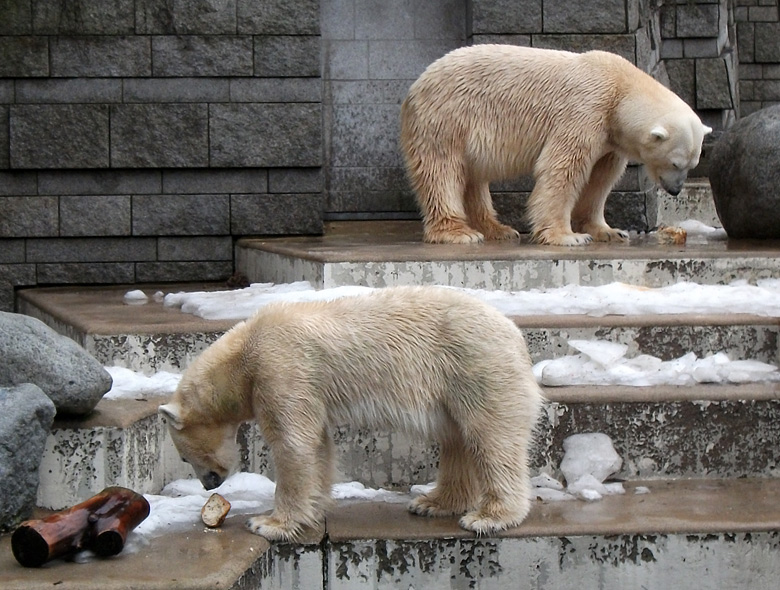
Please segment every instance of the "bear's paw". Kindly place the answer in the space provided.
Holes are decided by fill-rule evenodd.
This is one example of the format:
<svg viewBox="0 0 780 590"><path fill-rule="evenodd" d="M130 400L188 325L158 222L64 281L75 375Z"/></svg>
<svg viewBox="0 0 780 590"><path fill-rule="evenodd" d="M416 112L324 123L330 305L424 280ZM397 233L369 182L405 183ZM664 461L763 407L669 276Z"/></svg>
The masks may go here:
<svg viewBox="0 0 780 590"><path fill-rule="evenodd" d="M287 542L294 542L300 535L301 531L301 527L300 523L292 522L283 522L272 515L263 515L250 518L246 521L247 528L253 533L269 540Z"/></svg>

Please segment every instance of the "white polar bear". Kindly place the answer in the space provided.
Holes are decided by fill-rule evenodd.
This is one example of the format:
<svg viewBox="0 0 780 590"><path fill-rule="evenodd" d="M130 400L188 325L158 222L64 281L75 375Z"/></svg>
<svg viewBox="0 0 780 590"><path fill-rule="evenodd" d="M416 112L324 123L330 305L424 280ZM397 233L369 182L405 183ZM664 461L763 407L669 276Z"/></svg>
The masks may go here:
<svg viewBox="0 0 780 590"><path fill-rule="evenodd" d="M434 287L396 287L327 302L270 304L217 340L187 369L170 403L159 407L168 422L174 443L207 488L217 487L237 465L236 432L241 421L256 420L273 457L277 475L274 513L249 519L249 530L273 540L297 540L304 526L320 525L330 500L334 455L332 429L339 424L399 429L439 440L440 459L437 485L434 491L414 499L409 508L415 514L431 516L461 515L460 525L479 534L489 534L521 523L530 509L531 493L527 467L529 447L542 398L523 337L512 321L484 302L454 290Z"/></svg>
<svg viewBox="0 0 780 590"><path fill-rule="evenodd" d="M410 89L401 109L401 142L408 171L423 217L425 242L466 243L519 237L517 231L498 222L489 191L489 182L533 173L535 184L526 208L535 241L545 244L576 246L595 241L628 240L627 232L609 227L604 218L604 205L612 187L622 175L629 160L643 163L650 177L675 196L680 191L689 170L698 164L704 135L711 131L683 100L621 56L595 50L584 54L504 45L480 45L456 49L430 65Z"/></svg>

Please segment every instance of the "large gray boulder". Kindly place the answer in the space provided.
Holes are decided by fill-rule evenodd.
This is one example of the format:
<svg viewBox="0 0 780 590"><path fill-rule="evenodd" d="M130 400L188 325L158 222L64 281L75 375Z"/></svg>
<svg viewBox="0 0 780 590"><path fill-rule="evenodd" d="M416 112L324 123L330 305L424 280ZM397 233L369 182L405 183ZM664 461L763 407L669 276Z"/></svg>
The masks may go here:
<svg viewBox="0 0 780 590"><path fill-rule="evenodd" d="M30 516L35 505L39 480L39 468L48 434L56 412L54 404L38 386L31 384L23 384L12 388L0 388L0 533L9 531Z"/></svg>
<svg viewBox="0 0 780 590"><path fill-rule="evenodd" d="M721 138L712 151L709 166L709 175L717 213L729 237L740 238L780 239L780 104L756 112L736 122Z"/></svg>
<svg viewBox="0 0 780 590"><path fill-rule="evenodd" d="M24 315L4 312L0 313L0 386L11 386L23 383L35 383L53 402L58 412L69 414L85 414L90 412L110 389L112 384L111 376L98 361L72 340L59 334L37 319Z"/></svg>

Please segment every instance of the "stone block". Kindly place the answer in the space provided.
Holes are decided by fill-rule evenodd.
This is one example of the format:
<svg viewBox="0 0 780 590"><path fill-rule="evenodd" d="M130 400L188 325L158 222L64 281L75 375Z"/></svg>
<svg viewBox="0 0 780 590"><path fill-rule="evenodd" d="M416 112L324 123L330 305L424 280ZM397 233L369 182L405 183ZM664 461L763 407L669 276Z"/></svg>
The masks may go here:
<svg viewBox="0 0 780 590"><path fill-rule="evenodd" d="M254 41L254 75L265 77L316 77L320 75L320 36L289 36L269 35L267 36L255 36Z"/></svg>
<svg viewBox="0 0 780 590"><path fill-rule="evenodd" d="M233 265L232 261L169 262L141 262L136 265L136 281L141 282L181 282L226 281L233 273Z"/></svg>
<svg viewBox="0 0 780 590"><path fill-rule="evenodd" d="M26 383L11 387L0 387L0 533L9 532L23 521L30 518L35 507L39 480L39 469L46 442L56 411L54 404L39 387L31 383Z"/></svg>
<svg viewBox="0 0 780 590"><path fill-rule="evenodd" d="M725 59L720 58L696 60L696 109L733 109L735 104Z"/></svg>
<svg viewBox="0 0 780 590"><path fill-rule="evenodd" d="M67 238L29 239L27 245L27 258L29 262L38 263L79 263L108 262L131 262L143 260L154 260L156 256L156 243L154 239L144 238L100 237L102 238Z"/></svg>
<svg viewBox="0 0 780 590"><path fill-rule="evenodd" d="M369 78L368 50L369 42L365 40L323 40L324 62L322 75L325 80L363 80Z"/></svg>
<svg viewBox="0 0 780 590"><path fill-rule="evenodd" d="M709 4L689 3L676 5L676 37L687 38L717 37L719 33L719 6L716 4Z"/></svg>
<svg viewBox="0 0 780 590"><path fill-rule="evenodd" d="M447 39L466 40L466 4L461 0L438 0L434 2L412 2L414 36L418 39Z"/></svg>
<svg viewBox="0 0 780 590"><path fill-rule="evenodd" d="M302 102L322 102L322 84L320 78L234 78L229 81L230 102L266 102L279 103Z"/></svg>
<svg viewBox="0 0 780 590"><path fill-rule="evenodd" d="M741 119L725 132L712 151L710 166L710 178L717 214L730 238L740 239L780 239L780 197L776 188L780 185L780 154L776 148L780 143L780 104L763 109Z"/></svg>
<svg viewBox="0 0 780 590"><path fill-rule="evenodd" d="M161 172L157 170L95 170L93 171L39 171L38 176L39 193L43 195L95 195L118 194L141 194L160 193L162 189L161 178Z"/></svg>
<svg viewBox="0 0 780 590"><path fill-rule="evenodd" d="M772 78L775 77L780 77L780 66L778 69L778 76L766 75L764 74L769 73L768 69L764 66L756 64L750 64L740 63L739 68L739 76L740 80L749 80L760 79L764 77Z"/></svg>
<svg viewBox="0 0 780 590"><path fill-rule="evenodd" d="M390 104L401 105L413 80L406 81L392 80L365 80L343 81L333 81L328 84L328 101L332 104Z"/></svg>
<svg viewBox="0 0 780 590"><path fill-rule="evenodd" d="M14 239L0 238L0 265L17 264L25 262L25 239Z"/></svg>
<svg viewBox="0 0 780 590"><path fill-rule="evenodd" d="M703 38L697 38L693 39L683 39L683 55L687 58L697 58L718 57L720 54L719 44L717 39Z"/></svg>
<svg viewBox="0 0 780 590"><path fill-rule="evenodd" d="M268 193L321 193L323 189L323 180L320 168L276 168L268 170Z"/></svg>
<svg viewBox="0 0 780 590"><path fill-rule="evenodd" d="M765 102L780 102L780 80L763 80L759 81L755 81L754 98Z"/></svg>
<svg viewBox="0 0 780 590"><path fill-rule="evenodd" d="M9 122L8 118L9 112L9 107L5 105L0 105L0 169L6 169L10 167L9 131Z"/></svg>
<svg viewBox="0 0 780 590"><path fill-rule="evenodd" d="M32 21L34 34L47 35L121 35L135 33L134 0L103 0L98 4L90 0L70 0L66 3L59 0L37 0L33 1Z"/></svg>
<svg viewBox="0 0 780 590"><path fill-rule="evenodd" d="M151 48L154 64L153 76L158 77L190 77L251 76L253 72L253 47L252 38L248 36L156 36L152 38Z"/></svg>
<svg viewBox="0 0 780 590"><path fill-rule="evenodd" d="M210 165L217 167L307 167L320 166L322 157L322 110L319 104L294 103L290 104L250 104L210 105Z"/></svg>
<svg viewBox="0 0 780 590"><path fill-rule="evenodd" d="M233 241L231 236L220 236L218 237L162 237L158 239L158 261L233 261Z"/></svg>
<svg viewBox="0 0 780 590"><path fill-rule="evenodd" d="M610 195L606 203L605 210L605 218L608 224L613 227L631 231L647 231L651 229L648 225L645 197L643 193L613 191Z"/></svg>
<svg viewBox="0 0 780 590"><path fill-rule="evenodd" d="M51 37L51 77L127 77L150 76L152 72L152 55L149 37L135 36L89 36L85 37Z"/></svg>
<svg viewBox="0 0 780 590"><path fill-rule="evenodd" d="M260 2L253 0L237 0L238 28L239 33L259 35L318 35L320 31L320 0L264 0Z"/></svg>
<svg viewBox="0 0 780 590"><path fill-rule="evenodd" d="M341 167L403 167L403 162L399 146L400 124L400 105L353 105L334 105L332 111L331 165Z"/></svg>
<svg viewBox="0 0 780 590"><path fill-rule="evenodd" d="M680 96L687 104L693 108L696 104L695 60L691 59L675 59L666 62L666 67L670 82L670 89Z"/></svg>
<svg viewBox="0 0 780 590"><path fill-rule="evenodd" d="M0 195L12 196L29 195L38 195L38 187L37 176L35 172L19 171L0 171Z"/></svg>
<svg viewBox="0 0 780 590"><path fill-rule="evenodd" d="M739 54L740 64L747 64L755 62L755 24L751 23L737 23L737 43Z"/></svg>
<svg viewBox="0 0 780 590"><path fill-rule="evenodd" d="M322 234L323 199L320 194L258 194L254 195L231 195L231 235L313 234Z"/></svg>
<svg viewBox="0 0 780 590"><path fill-rule="evenodd" d="M738 82L740 101L744 100L751 101L755 99L755 82L752 80L742 80Z"/></svg>
<svg viewBox="0 0 780 590"><path fill-rule="evenodd" d="M121 103L123 99L123 84L121 79L99 78L75 78L71 79L21 79L16 82L16 104L29 103L62 104L79 103Z"/></svg>
<svg viewBox="0 0 780 590"><path fill-rule="evenodd" d="M659 8L659 17L660 31L662 39L672 39L676 37L676 6L672 4L662 4Z"/></svg>
<svg viewBox="0 0 780 590"><path fill-rule="evenodd" d="M369 79L404 79L415 80L432 62L460 46L460 42L456 40L441 39L433 40L415 40L411 41L381 40L369 42Z"/></svg>
<svg viewBox="0 0 780 590"><path fill-rule="evenodd" d="M133 235L142 236L225 235L229 234L230 216L228 195L207 195L133 195Z"/></svg>
<svg viewBox="0 0 780 590"><path fill-rule="evenodd" d="M10 159L12 168L99 168L108 166L108 144L109 128L108 105L13 105L10 114Z"/></svg>
<svg viewBox="0 0 780 590"><path fill-rule="evenodd" d="M355 38L371 40L384 39L414 39L414 17L412 3L405 0L365 0L355 3L355 18L357 25L355 29Z"/></svg>
<svg viewBox="0 0 780 590"><path fill-rule="evenodd" d="M581 34L604 33L627 33L626 5L624 0L586 0L578 2L572 2L565 0L545 0L543 4L543 33L570 33ZM541 30L537 28L534 32Z"/></svg>
<svg viewBox="0 0 780 590"><path fill-rule="evenodd" d="M163 170L163 192L171 194L213 194L266 192L268 184L268 171L264 169L215 169L210 168L195 170Z"/></svg>
<svg viewBox="0 0 780 590"><path fill-rule="evenodd" d="M131 232L131 199L129 195L91 195L87 196L63 196L59 198L60 216L60 228L59 235L63 237L108 236L129 236Z"/></svg>
<svg viewBox="0 0 780 590"><path fill-rule="evenodd" d="M15 102L15 84L14 80L6 79L0 79L0 103L11 103Z"/></svg>
<svg viewBox="0 0 780 590"><path fill-rule="evenodd" d="M88 263L40 263L36 265L37 284L122 284L135 282L135 262L90 262Z"/></svg>
<svg viewBox="0 0 780 590"><path fill-rule="evenodd" d="M541 48L567 50L579 53L591 50L598 50L607 51L618 54L632 63L636 63L635 46L635 40L633 35L619 35L615 34L605 35L582 35L572 34L550 35L532 35L532 46Z"/></svg>
<svg viewBox="0 0 780 590"><path fill-rule="evenodd" d="M354 0L321 0L320 19L321 33L324 39L354 39L356 30L355 9L355 4Z"/></svg>
<svg viewBox="0 0 780 590"><path fill-rule="evenodd" d="M172 34L176 35L193 34L207 34L211 35L228 34L235 34L237 30L236 0L187 0L173 2L169 0L135 0L135 23L136 33L143 34Z"/></svg>
<svg viewBox="0 0 780 590"><path fill-rule="evenodd" d="M470 23L467 22L467 32L472 35L483 34L509 34L536 33L542 31L542 0L527 0L522 3L522 8L518 7L518 2L511 0L471 0L470 7Z"/></svg>
<svg viewBox="0 0 780 590"><path fill-rule="evenodd" d="M24 238L42 236L57 235L58 229L58 201L56 197L29 196L23 197L0 197L0 238Z"/></svg>
<svg viewBox="0 0 780 590"><path fill-rule="evenodd" d="M777 41L780 39L780 22L770 23L760 22L755 24L755 61L758 63L776 63L780 62L780 42Z"/></svg>
<svg viewBox="0 0 780 590"><path fill-rule="evenodd" d="M518 35L510 34L506 35L480 34L476 34L471 36L469 40L471 45L486 44L507 44L511 45L524 46L528 47L532 45L531 35Z"/></svg>
<svg viewBox="0 0 780 590"><path fill-rule="evenodd" d="M111 106L111 166L117 168L205 167L209 165L208 146L208 106L204 104L147 104L129 105Z"/></svg>
<svg viewBox="0 0 780 590"><path fill-rule="evenodd" d="M376 166L372 167L330 167L328 187L333 191L352 192L359 193L363 190L370 191L388 190L393 191L405 191L410 189L404 167L385 167Z"/></svg>
<svg viewBox="0 0 780 590"><path fill-rule="evenodd" d="M778 5L766 6L748 7L748 20L752 22L771 22L776 23L778 20Z"/></svg>
<svg viewBox="0 0 780 590"><path fill-rule="evenodd" d="M662 41L660 55L661 59L670 60L675 60L683 57L683 41L679 39L666 39Z"/></svg>
<svg viewBox="0 0 780 590"><path fill-rule="evenodd" d="M32 33L32 4L31 0L13 0L3 2L0 6L0 12L4 15L0 22L0 35L28 35Z"/></svg>
<svg viewBox="0 0 780 590"><path fill-rule="evenodd" d="M195 103L230 102L230 81L225 78L139 78L123 80L123 102L128 103Z"/></svg>
<svg viewBox="0 0 780 590"><path fill-rule="evenodd" d="M49 39L45 37L21 36L0 36L0 77L16 78L21 77L43 77L49 75Z"/></svg>
<svg viewBox="0 0 780 590"><path fill-rule="evenodd" d="M95 358L70 338L59 334L39 320L25 315L0 312L0 353L4 361L0 366L0 385L5 387L34 383L51 399L58 413L69 414L85 414L91 411L112 385L111 377Z"/></svg>

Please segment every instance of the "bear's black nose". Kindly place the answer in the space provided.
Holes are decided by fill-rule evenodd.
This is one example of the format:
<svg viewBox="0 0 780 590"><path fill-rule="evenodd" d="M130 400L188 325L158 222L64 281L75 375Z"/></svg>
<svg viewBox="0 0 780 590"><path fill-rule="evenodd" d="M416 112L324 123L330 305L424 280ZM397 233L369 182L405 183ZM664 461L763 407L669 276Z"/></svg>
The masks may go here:
<svg viewBox="0 0 780 590"><path fill-rule="evenodd" d="M220 475L213 471L210 471L201 478L201 482L206 490L210 490L219 487L223 483L223 479Z"/></svg>

